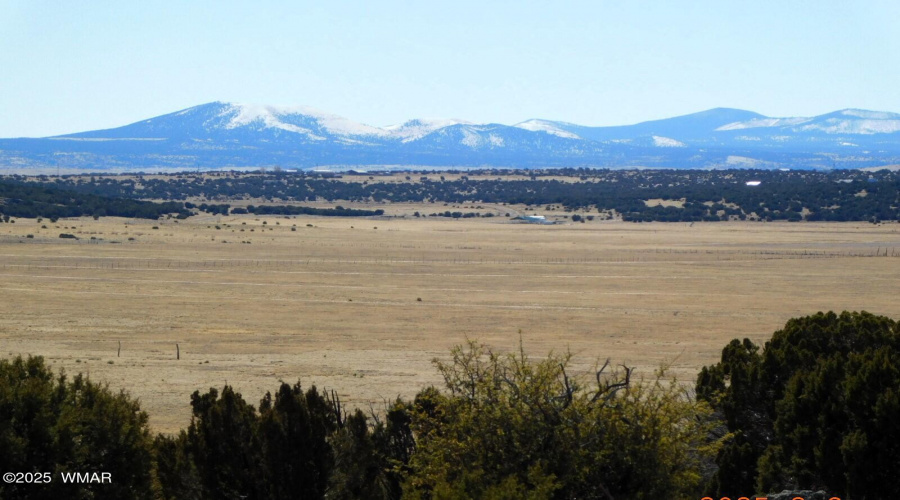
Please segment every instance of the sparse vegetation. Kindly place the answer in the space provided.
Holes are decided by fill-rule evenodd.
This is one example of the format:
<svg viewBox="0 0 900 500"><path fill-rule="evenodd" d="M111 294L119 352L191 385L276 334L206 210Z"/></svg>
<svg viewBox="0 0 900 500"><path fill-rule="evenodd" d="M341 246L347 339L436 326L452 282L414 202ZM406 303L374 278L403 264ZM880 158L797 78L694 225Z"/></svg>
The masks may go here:
<svg viewBox="0 0 900 500"><path fill-rule="evenodd" d="M221 373L240 373L240 390L258 402L273 373L337 378L336 384L362 408L386 394L403 396L376 415L385 426L388 412L411 431L377 431L371 414L349 411L327 440L335 457L352 457L353 470L333 466L328 487L335 497L361 497L363 491L420 492L426 497L488 495L501 491L559 497L580 480L542 466L488 471L478 453L506 454L507 448L471 438L465 461L482 464L478 479L448 465L446 475L419 475L399 448L386 451L385 444L410 435L418 454L428 448L413 423L420 410L408 377L438 382L425 366L434 349L445 349L465 332L483 328L502 349L510 348L511 327L528 327L539 352L570 345L578 353L605 354L637 364L644 375L652 373L646 365L684 353L674 368L681 378L710 363L729 335L750 336L752 346L762 346L760 334L800 310L815 310L822 304L866 302L882 314L896 311L897 274L896 225L846 224L740 224L597 224L593 226L522 227L474 217L465 222L407 218L377 220L378 231L350 231L348 222L297 216L299 232L279 231L273 215L232 219L202 216L179 224L132 221L111 218L64 220L56 228L83 239L78 245L55 239L26 218L5 229L5 322L26 353L50 346L53 365L88 370L99 380L123 380L151 412L155 430L188 429L184 413L170 410L188 404L186 386L221 384ZM881 498L878 463L866 462L863 450L875 449L890 460L891 450L871 437L885 432L879 416L891 415L890 400L861 389L864 372L891 384L893 356L873 365L877 352L861 355L859 371L848 360L856 357L832 346L846 360L841 366L810 369L826 378L800 378L803 390L759 407L795 407L787 417L772 417L768 437L781 451L741 447L734 429L719 456L718 485L729 471L743 470L748 490L729 490L740 495L794 485L848 488L847 498ZM445 386L434 390L445 410L482 427L535 424L524 418L468 413ZM220 245L222 229L255 226L254 245ZM133 324L142 324L123 361L116 358L116 339ZM889 413L836 411L835 394L861 408L878 408ZM176 445L173 471L190 475L190 456ZM559 211L558 219L586 213L554 204L534 208L534 213ZM839 454L845 477L837 482L821 464L834 464ZM186 345L186 358L178 363L170 348L173 337ZM812 423L799 425L812 414L828 419L831 435ZM703 400L714 408L726 428L725 404L713 396ZM592 373L579 363L566 370L573 381ZM825 380L843 389L834 393L809 391ZM506 394L495 403L515 414L520 408ZM205 339L228 338L228 357ZM716 467L707 455L699 478L712 476ZM448 205L451 210L482 210L483 204ZM422 464L438 464L447 457L421 455ZM139 244L110 247L131 233ZM462 427L446 428L441 437L463 435ZM833 437L842 443L838 454L826 451ZM313 355L323 363L309 363L309 346L323 346ZM427 204L409 204L405 213L427 209ZM516 440L518 455L528 456L528 447ZM52 351L62 334L67 351ZM850 457L865 466L854 469L846 464ZM261 405L254 410L258 426L264 412ZM579 388L596 387L589 375ZM88 335L97 342L68 342ZM16 246L32 233L40 239ZM414 476L421 480L421 491L411 487ZM158 323L141 321L145 317L166 318ZM153 352L165 342L160 360ZM149 392L142 380L156 381ZM856 324L839 317L835 324ZM815 401L816 410L799 403ZM785 431L804 427L802 435Z"/></svg>

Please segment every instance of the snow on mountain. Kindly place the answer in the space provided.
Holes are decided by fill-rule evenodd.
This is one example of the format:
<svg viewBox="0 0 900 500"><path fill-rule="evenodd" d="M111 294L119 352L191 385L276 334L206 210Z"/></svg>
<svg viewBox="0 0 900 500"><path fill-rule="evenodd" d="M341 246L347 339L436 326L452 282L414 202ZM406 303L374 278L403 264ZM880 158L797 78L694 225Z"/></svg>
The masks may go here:
<svg viewBox="0 0 900 500"><path fill-rule="evenodd" d="M896 113L873 111L858 109L843 109L845 110L838 111L841 115L872 120L895 120L900 119L900 114Z"/></svg>
<svg viewBox="0 0 900 500"><path fill-rule="evenodd" d="M388 165L462 167L469 166L530 167L626 167L631 166L717 168L850 168L900 164L900 114L856 109L846 109L814 117L773 118L740 109L718 108L692 114L622 126L590 127L559 121L532 119L512 125L493 123L477 124L457 119L416 119L388 127L371 126L313 108L211 102L116 128L83 132L50 138L0 139L0 166L51 167L63 162L71 168L106 169L253 167L275 165L292 168L308 168L320 165Z"/></svg>
<svg viewBox="0 0 900 500"><path fill-rule="evenodd" d="M514 125L514 127L536 132L543 132L561 137L573 139L582 139L577 135L559 127L558 123L550 121L537 119L532 119Z"/></svg>
<svg viewBox="0 0 900 500"><path fill-rule="evenodd" d="M437 130L454 125L473 125L473 123L464 120L452 119L415 119L406 122L400 125L394 125L382 128L384 131L392 137L400 139L403 142L410 142L425 136Z"/></svg>
<svg viewBox="0 0 900 500"><path fill-rule="evenodd" d="M310 138L316 140L324 140L326 138L315 134L312 130L289 123L285 123L278 118L278 113L272 107L242 106L233 106L223 112L222 115L231 115L230 119L225 126L226 129L234 129L247 126L258 125L265 128L274 128L308 136Z"/></svg>
<svg viewBox="0 0 900 500"><path fill-rule="evenodd" d="M477 134L473 131L469 129L463 129L462 132L464 137L461 142L462 144L471 148L476 148L480 146L483 142L481 136Z"/></svg>
<svg viewBox="0 0 900 500"><path fill-rule="evenodd" d="M658 136L652 136L652 139L655 146L660 147L688 147L685 143L671 138Z"/></svg>
<svg viewBox="0 0 900 500"><path fill-rule="evenodd" d="M321 129L331 134L342 136L387 136L388 132L380 128L358 123L345 118L308 107L281 107L244 104L230 104L222 111L221 116L231 117L225 128L232 129L258 123L268 128L275 128L307 135L314 140L324 140L325 138L317 135L311 130L298 124L313 122Z"/></svg>
<svg viewBox="0 0 900 500"><path fill-rule="evenodd" d="M274 128L305 135L314 140L325 140L325 137L316 134L315 130L319 130L328 134L342 137L345 143L349 138L390 139L397 139L403 142L414 141L438 130L455 125L475 125L471 122L458 119L413 119L402 124L384 127L377 127L355 122L346 118L306 106L280 107L245 104L229 104L220 115L231 118L225 128L230 129L255 125L267 128Z"/></svg>
<svg viewBox="0 0 900 500"><path fill-rule="evenodd" d="M860 134L865 135L894 133L900 131L900 119L894 120L884 120L860 119L844 120L836 118L829 118L820 122L812 123L799 128L803 131L820 131L830 134Z"/></svg>
<svg viewBox="0 0 900 500"><path fill-rule="evenodd" d="M466 127L461 129L463 136L461 144L473 149L488 147L495 148L499 148L504 147L505 143L503 137L498 134L472 127Z"/></svg>
<svg viewBox="0 0 900 500"><path fill-rule="evenodd" d="M511 146L513 150L522 145L518 139L512 131L519 132L519 129L503 125L491 124L474 124L466 122L452 124L438 129L430 133L422 136L413 141L402 141L411 148L433 148L444 151L481 151L502 149Z"/></svg>
<svg viewBox="0 0 900 500"><path fill-rule="evenodd" d="M717 128L731 123L747 121L766 117L750 111L727 108L716 108L696 113L659 120L647 121L631 125L619 126L589 127L559 122L553 122L557 127L584 139L603 142L619 142L643 137L652 142L652 136L657 136L669 138L688 144L692 141L709 139L713 131Z"/></svg>
<svg viewBox="0 0 900 500"><path fill-rule="evenodd" d="M887 134L900 131L900 114L856 109L846 109L814 117L803 118L799 117L781 118L771 118L767 117L735 122L724 125L715 130L721 132L759 128L785 129L794 132L823 133L832 135L839 134L869 135L876 134Z"/></svg>
<svg viewBox="0 0 900 500"><path fill-rule="evenodd" d="M758 118L743 122L736 122L724 125L714 130L718 131L724 131L741 130L753 128L780 127L797 125L811 120L809 118L796 117L798 118Z"/></svg>

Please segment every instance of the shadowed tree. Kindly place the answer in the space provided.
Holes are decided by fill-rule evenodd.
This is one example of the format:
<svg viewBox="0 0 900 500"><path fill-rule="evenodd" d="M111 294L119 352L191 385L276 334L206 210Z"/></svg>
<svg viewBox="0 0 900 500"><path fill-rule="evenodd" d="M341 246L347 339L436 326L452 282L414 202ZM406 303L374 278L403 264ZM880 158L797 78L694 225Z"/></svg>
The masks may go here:
<svg viewBox="0 0 900 500"><path fill-rule="evenodd" d="M333 466L333 453L327 438L335 431L337 423L332 407L314 386L304 393L299 382L293 386L282 383L274 398L267 393L260 405L260 437L263 444L264 458L270 498L287 498L296 497L319 499L324 497L328 480Z"/></svg>
<svg viewBox="0 0 900 500"><path fill-rule="evenodd" d="M191 423L187 431L186 444L188 452L193 459L206 498L238 499L243 498L265 498L267 490L262 459L262 450L258 434L258 417L254 408L229 386L224 386L220 397L217 389L210 389L208 393L200 395L199 391L190 396L193 415Z"/></svg>
<svg viewBox="0 0 900 500"><path fill-rule="evenodd" d="M107 386L95 383L78 374L70 382L63 373L55 376L40 357L17 358L0 361L0 469L4 472L47 472L53 474L49 484L0 483L0 498L132 499L153 498L151 485L152 446L147 424L147 416L136 401L123 392L113 393ZM112 484L67 484L60 479L63 472L111 473Z"/></svg>
<svg viewBox="0 0 900 500"><path fill-rule="evenodd" d="M720 363L703 369L698 377L697 394L721 412L734 439L724 447L717 460L720 468L712 488L724 496L737 487L748 487L749 476L739 471L753 471L756 492L777 491L783 489L823 489L837 496L859 500L889 498L900 495L900 486L891 478L900 467L900 435L895 424L900 418L900 327L891 319L862 312L828 312L791 320L767 342L762 352L748 340L731 342L724 350Z"/></svg>

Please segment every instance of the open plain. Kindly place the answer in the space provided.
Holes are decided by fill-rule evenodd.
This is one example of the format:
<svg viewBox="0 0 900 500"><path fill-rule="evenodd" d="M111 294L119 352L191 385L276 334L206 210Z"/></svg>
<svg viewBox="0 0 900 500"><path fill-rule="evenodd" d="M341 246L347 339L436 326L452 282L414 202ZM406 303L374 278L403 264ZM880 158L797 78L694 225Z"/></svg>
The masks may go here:
<svg viewBox="0 0 900 500"><path fill-rule="evenodd" d="M763 342L789 318L827 310L861 310L900 319L900 224L836 223L627 223L611 221L558 225L514 224L505 219L266 217L248 215L153 221L114 218L45 220L19 219L0 228L0 355L41 354L56 368L85 373L139 397L155 431L173 432L189 423L191 392L229 383L254 403L281 380L335 390L349 406L375 407L399 395L409 397L426 385L441 383L430 361L471 337L500 350L515 349L521 337L525 350L536 356L567 349L576 355L577 367L586 370L607 357L647 375L666 361L680 380L692 380L700 366L715 362L724 343L737 336ZM60 239L61 232L79 239Z"/></svg>

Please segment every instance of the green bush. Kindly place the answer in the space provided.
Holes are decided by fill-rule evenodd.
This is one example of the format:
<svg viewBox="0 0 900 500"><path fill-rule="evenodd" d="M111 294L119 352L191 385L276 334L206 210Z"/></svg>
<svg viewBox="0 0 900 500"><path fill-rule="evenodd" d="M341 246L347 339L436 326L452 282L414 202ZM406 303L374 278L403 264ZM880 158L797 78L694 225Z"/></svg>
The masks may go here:
<svg viewBox="0 0 900 500"><path fill-rule="evenodd" d="M891 319L864 312L829 312L791 320L768 341L762 351L749 340L734 340L724 349L720 363L702 369L697 382L697 395L712 404L720 413L733 436L718 456L719 471L711 487L720 496L792 489L823 489L836 496L858 500L891 498L900 495L900 484L893 478L900 465L900 429L895 425L900 419L900 325Z"/></svg>
<svg viewBox="0 0 900 500"><path fill-rule="evenodd" d="M570 356L551 355L543 361L533 362L523 353L499 355L474 342L454 349L452 363L437 362L447 393L432 388L421 392L415 399L411 423L416 439L416 450L409 462L410 471L404 485L404 498L687 498L698 495L718 447L715 439L710 437L713 426L709 408L687 396L676 382L666 382L662 372L650 380L631 381L629 368L608 376L601 367L591 380L569 374Z"/></svg>
<svg viewBox="0 0 900 500"><path fill-rule="evenodd" d="M54 375L41 357L16 358L0 362L0 472L48 472L53 475L50 484L30 484L0 483L0 498L131 499L151 498L152 443L147 426L147 415L140 409L139 404L125 393L113 393L107 386L94 383L79 374L69 381L64 374ZM112 484L65 484L60 476L61 472L106 472L111 474Z"/></svg>

